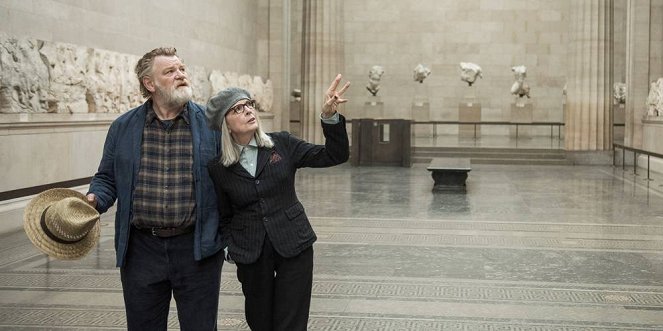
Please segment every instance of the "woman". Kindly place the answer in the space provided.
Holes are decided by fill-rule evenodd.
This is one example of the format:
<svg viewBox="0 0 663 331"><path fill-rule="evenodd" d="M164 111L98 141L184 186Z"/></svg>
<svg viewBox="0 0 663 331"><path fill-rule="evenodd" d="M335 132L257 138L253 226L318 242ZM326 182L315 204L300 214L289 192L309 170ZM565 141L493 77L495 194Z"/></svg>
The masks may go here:
<svg viewBox="0 0 663 331"><path fill-rule="evenodd" d="M316 236L296 195L294 182L296 170L302 167L327 167L343 163L349 158L349 145L345 124L345 118L336 111L338 105L348 101L342 98L350 83L336 91L341 79L340 73L327 90L321 116L325 145L317 145L305 142L285 132L266 133L262 130L255 108L255 103L247 91L237 88L226 88L208 101L206 113L213 129L221 131L222 153L207 165L216 190L221 221L220 232L225 249L227 261L236 263L238 276L245 298L245 315L250 328L255 331L270 330L306 330L311 296L313 261L313 246Z"/></svg>

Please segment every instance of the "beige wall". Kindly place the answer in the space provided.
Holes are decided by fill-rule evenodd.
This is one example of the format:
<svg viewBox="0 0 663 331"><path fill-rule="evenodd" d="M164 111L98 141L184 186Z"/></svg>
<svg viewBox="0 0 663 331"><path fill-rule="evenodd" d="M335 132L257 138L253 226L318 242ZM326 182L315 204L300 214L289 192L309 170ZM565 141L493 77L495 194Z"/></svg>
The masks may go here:
<svg viewBox="0 0 663 331"><path fill-rule="evenodd" d="M202 0L193 2L176 0L144 1L128 0L103 1L51 0L12 0L0 2L0 30L14 36L69 43L131 54L140 55L159 46L175 46L185 62L210 68L253 75L260 75L258 44L258 33L265 31L261 26L267 23L266 11L259 9L258 0Z"/></svg>
<svg viewBox="0 0 663 331"><path fill-rule="evenodd" d="M365 87L368 80L367 74L372 65L382 65L385 69L379 94L384 102L386 116L405 117L418 84L412 78L413 68L419 63L426 64L433 72L423 83L429 98L433 120L458 120L458 102L464 95L467 85L460 80L458 62L474 62L482 67L485 76L476 85L483 110L482 120L509 120L510 105L514 100L509 91L514 79L510 68L515 65L525 65L528 69L527 81L531 87L534 121L563 121L562 92L565 82L569 0L559 1L480 0L472 1L440 0L426 0L415 2L392 0L345 1L345 51L346 75L355 84L349 93L351 100L347 113L359 110L369 94Z"/></svg>

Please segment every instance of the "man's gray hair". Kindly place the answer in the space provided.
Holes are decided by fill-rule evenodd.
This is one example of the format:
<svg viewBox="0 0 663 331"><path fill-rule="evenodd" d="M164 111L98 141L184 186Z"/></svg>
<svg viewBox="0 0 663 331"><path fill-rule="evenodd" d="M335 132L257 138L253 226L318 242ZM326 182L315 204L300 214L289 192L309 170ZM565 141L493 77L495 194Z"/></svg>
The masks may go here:
<svg viewBox="0 0 663 331"><path fill-rule="evenodd" d="M158 56L177 56L177 52L176 48L172 47L161 47L152 50L144 55L137 63L135 68L135 72L139 81L140 91L143 97L147 98L151 96L152 93L143 85L143 78L152 74L154 59Z"/></svg>

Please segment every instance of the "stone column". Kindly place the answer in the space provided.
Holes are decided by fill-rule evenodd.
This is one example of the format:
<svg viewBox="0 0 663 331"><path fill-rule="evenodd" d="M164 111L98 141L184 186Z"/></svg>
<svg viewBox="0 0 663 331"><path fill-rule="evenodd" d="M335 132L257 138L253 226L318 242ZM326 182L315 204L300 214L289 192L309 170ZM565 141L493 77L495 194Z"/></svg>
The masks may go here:
<svg viewBox="0 0 663 331"><path fill-rule="evenodd" d="M277 1L260 0L259 4L265 7L268 14L269 19L262 23L266 28L264 34L266 41L259 40L259 49L266 60L265 65L268 76L272 82L273 90L273 105L272 112L274 115L273 131L289 130L289 122L290 118L289 109L289 91L290 81L289 77L290 65L290 29L291 23L289 15L290 7L290 0Z"/></svg>
<svg viewBox="0 0 663 331"><path fill-rule="evenodd" d="M324 93L335 76L342 71L344 58L342 20L343 12L342 0L304 0L302 43L302 118L302 138L310 142L317 143L323 143L322 130L319 117L324 100Z"/></svg>
<svg viewBox="0 0 663 331"><path fill-rule="evenodd" d="M611 29L610 30L612 0L583 0L570 2L570 18L571 24L569 32L569 65L567 100L568 111L565 126L565 147L567 151L602 151L610 149L612 141L610 108L611 96L611 51L610 47Z"/></svg>
<svg viewBox="0 0 663 331"><path fill-rule="evenodd" d="M650 52L650 22L651 0L628 0L627 5L626 57L626 79L627 91L625 113L625 134L624 141L625 145L640 148L642 147L643 125L642 120L647 111L646 102L649 90Z"/></svg>

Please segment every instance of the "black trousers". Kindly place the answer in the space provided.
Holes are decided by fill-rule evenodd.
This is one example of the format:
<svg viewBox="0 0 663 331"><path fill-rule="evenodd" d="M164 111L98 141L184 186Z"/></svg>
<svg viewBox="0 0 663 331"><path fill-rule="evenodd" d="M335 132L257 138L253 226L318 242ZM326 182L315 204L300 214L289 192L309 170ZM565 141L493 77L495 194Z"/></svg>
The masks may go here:
<svg viewBox="0 0 663 331"><path fill-rule="evenodd" d="M172 294L175 298L181 330L201 331L206 330L217 330L217 321L221 270L223 262L222 253L195 262L193 251L193 232L169 238L160 238L142 232L132 227L125 264L120 270L127 317L127 330L166 330L170 303Z"/></svg>
<svg viewBox="0 0 663 331"><path fill-rule="evenodd" d="M311 246L295 257L285 258L279 255L274 249L270 240L266 237L261 255L255 263L249 264L243 264L237 263L237 276L242 285L242 289L245 299L245 313L248 324L253 331L298 331L307 329L311 296L313 264L313 250Z"/></svg>

